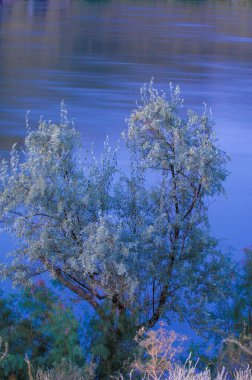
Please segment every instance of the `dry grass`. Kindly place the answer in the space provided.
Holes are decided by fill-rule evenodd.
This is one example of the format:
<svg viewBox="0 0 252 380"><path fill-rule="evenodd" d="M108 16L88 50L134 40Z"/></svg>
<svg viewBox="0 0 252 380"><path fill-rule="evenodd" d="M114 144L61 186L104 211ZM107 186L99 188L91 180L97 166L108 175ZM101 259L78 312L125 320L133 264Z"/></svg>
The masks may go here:
<svg viewBox="0 0 252 380"><path fill-rule="evenodd" d="M86 368L85 371L70 362L66 360L63 360L60 365L59 365L53 369L49 370L39 370L33 377L31 363L26 359L28 367L28 374L29 380L94 380L94 370L92 366Z"/></svg>
<svg viewBox="0 0 252 380"><path fill-rule="evenodd" d="M252 380L252 370L249 368L237 371L231 376L224 369L214 377L211 377L210 371L207 369L203 371L199 372L195 366L188 360L183 366L181 365L173 364L173 367L165 375L163 374L158 375L148 372L143 372L139 377L139 372L132 370L128 376L124 376L120 375L116 377L110 377L110 379L119 380L190 380L230 380L228 379L237 380ZM62 365L50 371L44 371L40 370L34 378L30 376L29 380L95 380L95 375L93 371L88 371L84 373L79 369L73 365L66 365L62 361Z"/></svg>
<svg viewBox="0 0 252 380"><path fill-rule="evenodd" d="M235 380L251 380L252 378L252 370L249 368L245 369L247 370L240 370L235 372Z"/></svg>
<svg viewBox="0 0 252 380"><path fill-rule="evenodd" d="M157 378L155 379L163 380L252 380L252 373L251 369L247 368L246 370L240 370L235 372L232 376L225 371L224 369L214 377L212 377L209 370L207 369L203 371L199 372L195 366L193 366L189 363L185 366L177 366L175 365L173 369L169 371L169 375ZM119 376L114 378L114 380L142 380L153 379L155 378L151 377L146 373L140 378L132 372L128 377Z"/></svg>

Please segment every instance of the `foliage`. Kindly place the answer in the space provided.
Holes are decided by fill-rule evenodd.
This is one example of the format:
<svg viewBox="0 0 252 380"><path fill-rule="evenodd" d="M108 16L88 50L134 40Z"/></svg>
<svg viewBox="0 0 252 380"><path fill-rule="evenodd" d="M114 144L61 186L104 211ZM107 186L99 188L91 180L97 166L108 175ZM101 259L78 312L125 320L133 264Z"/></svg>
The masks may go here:
<svg viewBox="0 0 252 380"><path fill-rule="evenodd" d="M235 289L237 296L234 301L232 318L233 320L233 330L237 334L252 335L252 248L248 248L244 250L245 256L241 270L239 271Z"/></svg>
<svg viewBox="0 0 252 380"><path fill-rule="evenodd" d="M18 313L15 308L14 298L12 297L4 298L1 291L0 296L0 334L5 342L8 344L8 354L0 364L0 377L4 379L8 377L11 373L17 373L22 380L22 373L26 372L25 365L23 357L25 348L22 343L23 343L18 334L16 336L16 324L20 317Z"/></svg>
<svg viewBox="0 0 252 380"><path fill-rule="evenodd" d="M141 252L146 251L152 256L148 262L143 254L139 258L144 271L141 275L145 282L141 285L154 291L154 296L148 294L153 311L147 325L152 327L158 319L165 305L180 315L182 319L187 315L192 325L199 326L202 318L201 312L205 313L205 304L212 301L217 293L219 298L223 289L221 278L226 278L225 270L229 271L229 265L225 257L218 252L216 240L209 235L207 220L207 207L210 197L223 191L222 183L227 174L225 167L226 157L225 153L218 149L211 116L205 107L202 117L189 110L186 116L182 117L182 103L179 88L171 89L171 100L167 100L166 96L153 88L152 83L141 90L142 104L132 114L129 121L129 128L126 134L126 139L130 148L137 156L144 171L149 169L161 179L153 189L149 197L151 201L148 210L148 217L152 219L146 226L144 232L145 240L141 240ZM204 318L204 328L206 324L206 313ZM146 265L150 264L150 268L146 270Z"/></svg>
<svg viewBox="0 0 252 380"><path fill-rule="evenodd" d="M35 369L44 366L50 368L56 363L60 363L65 358L83 367L84 359L82 350L80 344L78 330L78 324L71 310L63 305L57 296L48 288L46 288L44 282L40 281L37 285L33 285L32 288L24 290L20 295L13 296L8 299L1 298L2 307L0 310L0 315L4 318L0 318L0 333L8 344L8 354L0 365L1 374L1 378L7 377L11 374L16 374L20 380L27 377L27 366L25 360L25 355L28 355Z"/></svg>
<svg viewBox="0 0 252 380"><path fill-rule="evenodd" d="M124 311L116 315L111 309L110 305L105 304L104 309L103 317L102 319L96 316L91 320L91 325L93 333L93 340L91 344L91 351L93 355L93 360L97 365L96 372L99 379L107 379L108 374L122 373L126 373L137 352L138 346L134 340L134 337L136 333L136 321Z"/></svg>
<svg viewBox="0 0 252 380"><path fill-rule="evenodd" d="M83 364L83 356L79 341L78 330L78 323L73 314L72 310L68 307L47 287L43 281L39 281L37 285L33 286L25 291L24 296L20 303L21 308L25 311L25 317L22 322L21 327L29 326L29 330L36 331L41 337L36 347L34 347L34 353L29 354L32 361L34 356L35 358L40 356L37 352L43 351L43 361L37 364L44 365L44 360L47 366L52 366L53 363L59 363L63 358L67 358L74 363Z"/></svg>
<svg viewBox="0 0 252 380"><path fill-rule="evenodd" d="M66 110L63 104L60 125L41 120L37 130L28 130L22 159L14 146L9 163L2 161L0 173L0 218L2 229L17 237L18 244L12 255L13 263L1 266L2 278L11 277L15 284L28 284L36 274L48 272L58 281L90 304L105 324L104 303L110 306L115 317L121 314L129 316L136 321L135 331L141 327L152 328L161 317L174 318L175 314L182 320L187 320L196 330L212 328L211 304L228 293L229 260L218 250L218 242L209 233L207 214L209 199L223 191L222 184L227 175L226 167L227 157L218 147L210 114L205 106L202 117L189 110L184 116L179 88L172 89L170 98L154 89L152 82L141 89L141 104L131 113L128 130L123 134L131 154L130 176L122 175L117 182L118 172L115 152L111 150L107 139L104 145L104 152L99 162L92 153L90 158L82 159L79 135L68 120Z"/></svg>
<svg viewBox="0 0 252 380"><path fill-rule="evenodd" d="M249 248L245 250L245 257L242 261L242 265L238 264L236 269L233 273L232 285L233 289L232 297L228 298L225 302L219 303L218 307L218 311L224 321L223 330L224 341L219 354L219 365L220 367L224 366L231 370L238 368L246 369L248 364L252 365L252 307L251 302L252 298L252 250Z"/></svg>

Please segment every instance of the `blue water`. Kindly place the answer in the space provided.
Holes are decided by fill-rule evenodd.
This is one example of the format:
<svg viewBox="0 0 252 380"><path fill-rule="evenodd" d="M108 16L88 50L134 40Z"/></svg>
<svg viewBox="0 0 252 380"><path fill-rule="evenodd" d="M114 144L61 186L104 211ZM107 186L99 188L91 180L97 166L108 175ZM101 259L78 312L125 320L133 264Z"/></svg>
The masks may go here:
<svg viewBox="0 0 252 380"><path fill-rule="evenodd" d="M250 1L224 1L120 0L87 1L81 0L1 0L0 5L0 152L5 157L13 143L17 141L22 144L25 133L25 113L30 109L30 123L35 125L41 115L49 119L58 120L60 103L63 98L68 106L70 117L74 117L76 128L82 132L84 147L88 147L93 141L99 154L105 135L109 135L112 143L116 143L122 130L126 127L125 120L135 105L141 85L153 76L158 87L168 90L170 81L180 84L186 107L191 107L199 111L204 101L213 109L220 146L231 155L230 176L226 183L227 198L221 197L212 204L209 212L212 232L218 237L225 239L223 244L227 250L231 247L236 258L240 257L242 249L252 243L252 148L252 6ZM7 237L3 235L0 239L0 254L3 260L9 245ZM125 164L123 152L119 160Z"/></svg>

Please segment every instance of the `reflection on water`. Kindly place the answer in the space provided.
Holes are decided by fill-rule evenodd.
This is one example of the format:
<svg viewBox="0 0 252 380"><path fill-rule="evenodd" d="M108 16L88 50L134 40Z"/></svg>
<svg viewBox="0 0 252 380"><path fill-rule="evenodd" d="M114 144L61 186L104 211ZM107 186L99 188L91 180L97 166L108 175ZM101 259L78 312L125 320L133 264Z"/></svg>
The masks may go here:
<svg viewBox="0 0 252 380"><path fill-rule="evenodd" d="M216 234L229 238L229 242L240 248L252 242L250 215L252 211L250 196L252 189L251 169L252 161L251 145L252 139L251 121L252 117L252 1L224 1L120 0L89 0L1 0L0 8L0 151L5 155L15 140L22 141L25 134L25 114L29 108L31 121L37 121L41 114L50 119L57 118L60 101L64 98L77 125L85 137L84 144L88 145L93 140L99 148L106 134L111 136L112 141L116 141L125 125L124 120L134 106L140 85L154 76L157 84L164 88L172 81L181 85L186 105L198 109L204 100L213 108L221 144L233 157L232 174L227 186L231 199L218 201L212 213L213 220L217 221ZM243 220L243 231L238 225Z"/></svg>

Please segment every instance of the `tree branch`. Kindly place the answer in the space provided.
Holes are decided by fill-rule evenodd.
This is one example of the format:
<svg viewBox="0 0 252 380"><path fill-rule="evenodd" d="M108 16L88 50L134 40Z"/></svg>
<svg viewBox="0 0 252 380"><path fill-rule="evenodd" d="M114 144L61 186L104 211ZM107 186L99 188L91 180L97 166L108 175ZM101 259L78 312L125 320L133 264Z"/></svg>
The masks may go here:
<svg viewBox="0 0 252 380"><path fill-rule="evenodd" d="M54 267L48 260L43 257L39 257L41 261L46 267L59 281L73 292L89 303L98 313L99 315L101 312L101 308L99 303L95 300L93 295L91 295L88 291L73 283L72 280L69 281L64 274L64 272L59 268L54 268Z"/></svg>
<svg viewBox="0 0 252 380"><path fill-rule="evenodd" d="M197 191L195 191L195 194L192 202L188 210L182 218L182 220L183 222L192 211L196 203L198 197L199 197L202 186L200 181Z"/></svg>

